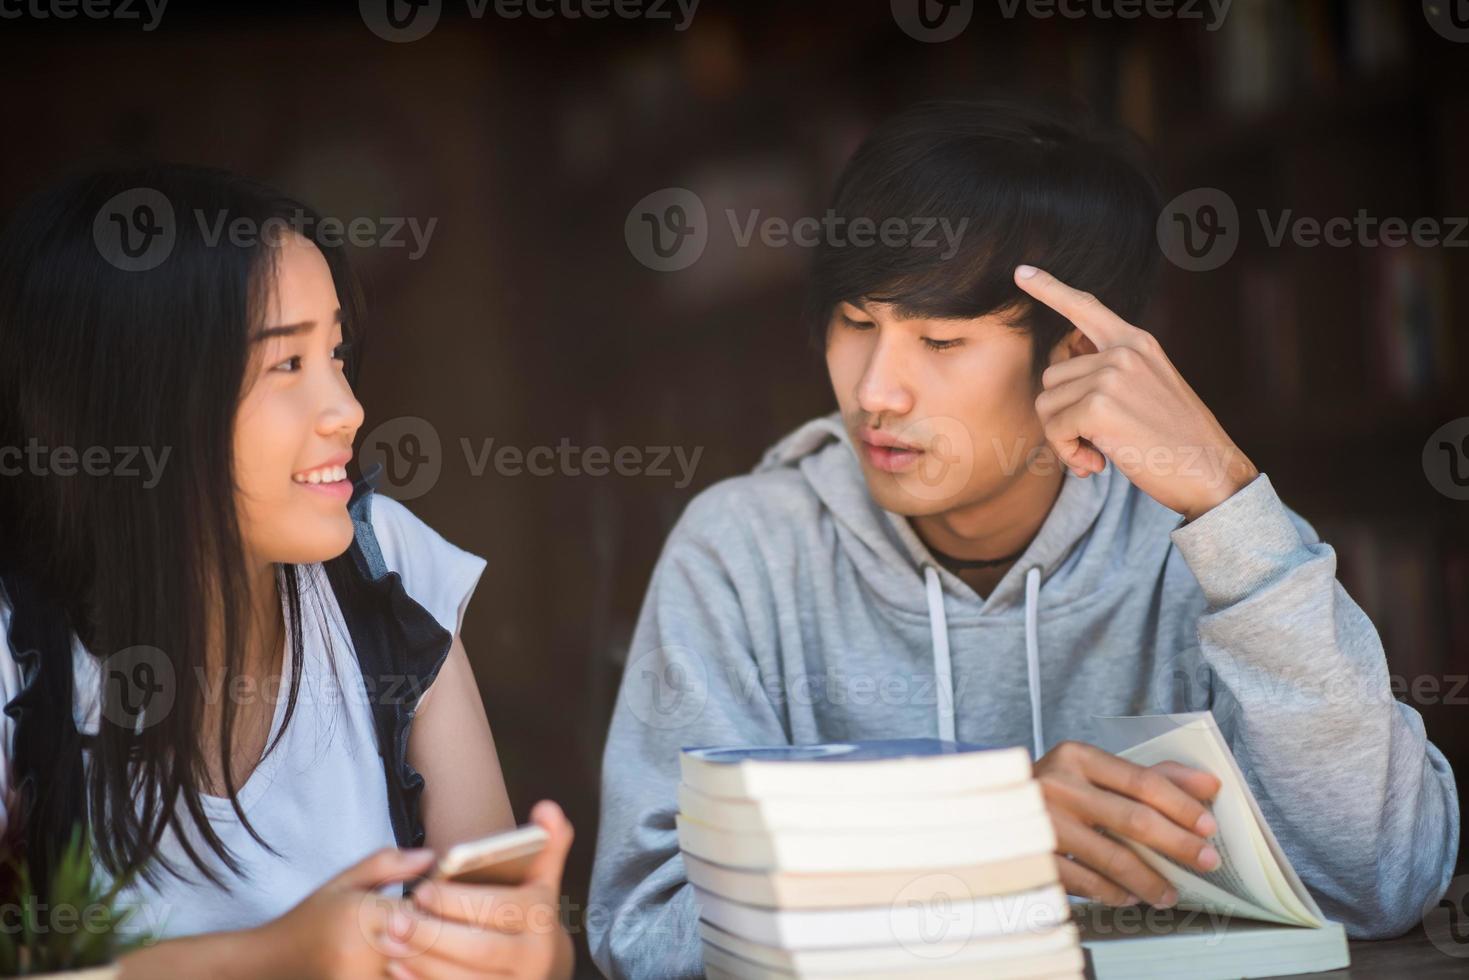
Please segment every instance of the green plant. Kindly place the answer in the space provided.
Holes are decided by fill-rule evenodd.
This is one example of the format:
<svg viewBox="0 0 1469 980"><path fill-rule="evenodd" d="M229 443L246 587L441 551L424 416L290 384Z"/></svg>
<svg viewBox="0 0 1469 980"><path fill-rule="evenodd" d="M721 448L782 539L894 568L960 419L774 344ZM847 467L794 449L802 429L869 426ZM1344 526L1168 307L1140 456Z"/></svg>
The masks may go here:
<svg viewBox="0 0 1469 980"><path fill-rule="evenodd" d="M12 887L0 906L0 976L26 976L108 965L131 950L151 942L151 936L123 930L134 909L119 909L115 903L128 878L108 884L99 880L93 860L90 838L79 825L73 832L52 873L44 903L34 887L28 862L9 858L6 879Z"/></svg>

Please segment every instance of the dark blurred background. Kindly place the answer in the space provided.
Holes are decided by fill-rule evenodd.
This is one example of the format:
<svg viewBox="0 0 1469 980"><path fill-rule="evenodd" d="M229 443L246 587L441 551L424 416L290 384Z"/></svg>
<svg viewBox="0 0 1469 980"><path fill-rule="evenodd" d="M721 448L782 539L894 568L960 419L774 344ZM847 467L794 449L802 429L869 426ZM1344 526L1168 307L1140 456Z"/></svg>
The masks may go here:
<svg viewBox="0 0 1469 980"><path fill-rule="evenodd" d="M1237 251L1218 268L1191 272L1168 262L1146 324L1241 446L1338 552L1342 581L1379 627L1398 686L1463 779L1469 767L1469 505L1439 440L1469 436L1469 230L1454 225L1469 209L1469 2L1233 0L1221 22L1217 6L1120 4L962 0L931 30L900 0L702 0L689 18L676 4L556 0L554 17L510 16L460 0L423 7L416 40L393 39L382 5L250 3L231 8L173 0L160 15L57 18L66 0L7 0L0 22L0 213L62 169L123 154L214 164L266 179L343 221L366 217L382 232L410 219L431 232L420 250L410 232L353 250L369 296L372 336L359 394L369 413L363 439L414 436L430 467L404 502L446 537L490 561L464 629L519 818L541 796L561 800L579 829L567 881L574 902L584 902L596 834L599 758L622 662L649 573L669 527L701 487L751 468L766 445L835 402L799 321L807 248L736 244L725 216L821 216L837 169L876 119L918 98L1006 93L1072 97L1136 131L1153 150L1167 198L1198 187L1220 190L1239 212ZM667 187L690 189L708 209L708 246L687 270L660 272L639 261L624 232L635 203ZM1272 217L1435 219L1442 245L1270 243L1257 210ZM502 447L636 448L638 475L586 475L585 456L545 477L476 462ZM655 467L664 446L698 460L689 479L673 455Z"/></svg>

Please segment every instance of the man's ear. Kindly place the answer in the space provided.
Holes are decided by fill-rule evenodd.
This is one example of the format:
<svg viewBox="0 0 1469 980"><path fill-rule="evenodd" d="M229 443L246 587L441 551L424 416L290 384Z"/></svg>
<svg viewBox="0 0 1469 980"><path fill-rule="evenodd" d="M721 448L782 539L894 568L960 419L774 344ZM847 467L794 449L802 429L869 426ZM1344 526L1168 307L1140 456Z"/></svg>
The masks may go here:
<svg viewBox="0 0 1469 980"><path fill-rule="evenodd" d="M1061 340L1054 345L1051 351L1049 363L1053 365L1081 355L1098 353L1098 349L1093 342L1078 329L1073 327Z"/></svg>

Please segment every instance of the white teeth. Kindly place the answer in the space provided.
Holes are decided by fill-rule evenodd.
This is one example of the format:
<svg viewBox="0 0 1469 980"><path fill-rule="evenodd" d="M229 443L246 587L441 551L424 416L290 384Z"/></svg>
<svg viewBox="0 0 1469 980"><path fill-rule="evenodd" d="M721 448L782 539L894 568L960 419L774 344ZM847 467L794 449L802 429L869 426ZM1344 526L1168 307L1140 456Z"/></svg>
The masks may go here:
<svg viewBox="0 0 1469 980"><path fill-rule="evenodd" d="M293 481L302 484L318 484L344 481L347 477L345 466L327 466L300 474L296 474L292 476Z"/></svg>

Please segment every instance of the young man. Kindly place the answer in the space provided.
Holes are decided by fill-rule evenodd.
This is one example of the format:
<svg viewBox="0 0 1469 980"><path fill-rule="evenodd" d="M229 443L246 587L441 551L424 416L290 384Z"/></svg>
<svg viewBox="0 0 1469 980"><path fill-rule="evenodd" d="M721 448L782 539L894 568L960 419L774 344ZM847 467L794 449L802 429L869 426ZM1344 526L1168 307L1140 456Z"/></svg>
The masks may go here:
<svg viewBox="0 0 1469 980"><path fill-rule="evenodd" d="M1109 835L1132 837L1202 871L1220 861L1205 839L1216 829L1203 804L1219 789L1215 777L1171 763L1145 770L1092 746L1091 716L1212 709L1278 838L1325 913L1362 938L1405 932L1449 886L1460 822L1452 774L1415 711L1392 698L1383 650L1373 625L1335 579L1335 553L1276 494L1137 321L1155 258L1156 191L1123 142L1033 109L970 103L921 106L890 121L864 142L843 173L832 210L895 232L867 247L828 241L818 248L811 310L841 412L800 428L771 450L753 474L716 484L692 503L670 537L647 593L605 752L601 827L588 922L594 959L610 976L700 976L695 897L685 880L674 825L680 747L936 736L993 746L1029 745L1058 838L1057 859L1068 891L1112 903L1177 901L1167 883ZM957 251L898 240L901 221L915 232L934 219L963 230Z"/></svg>

